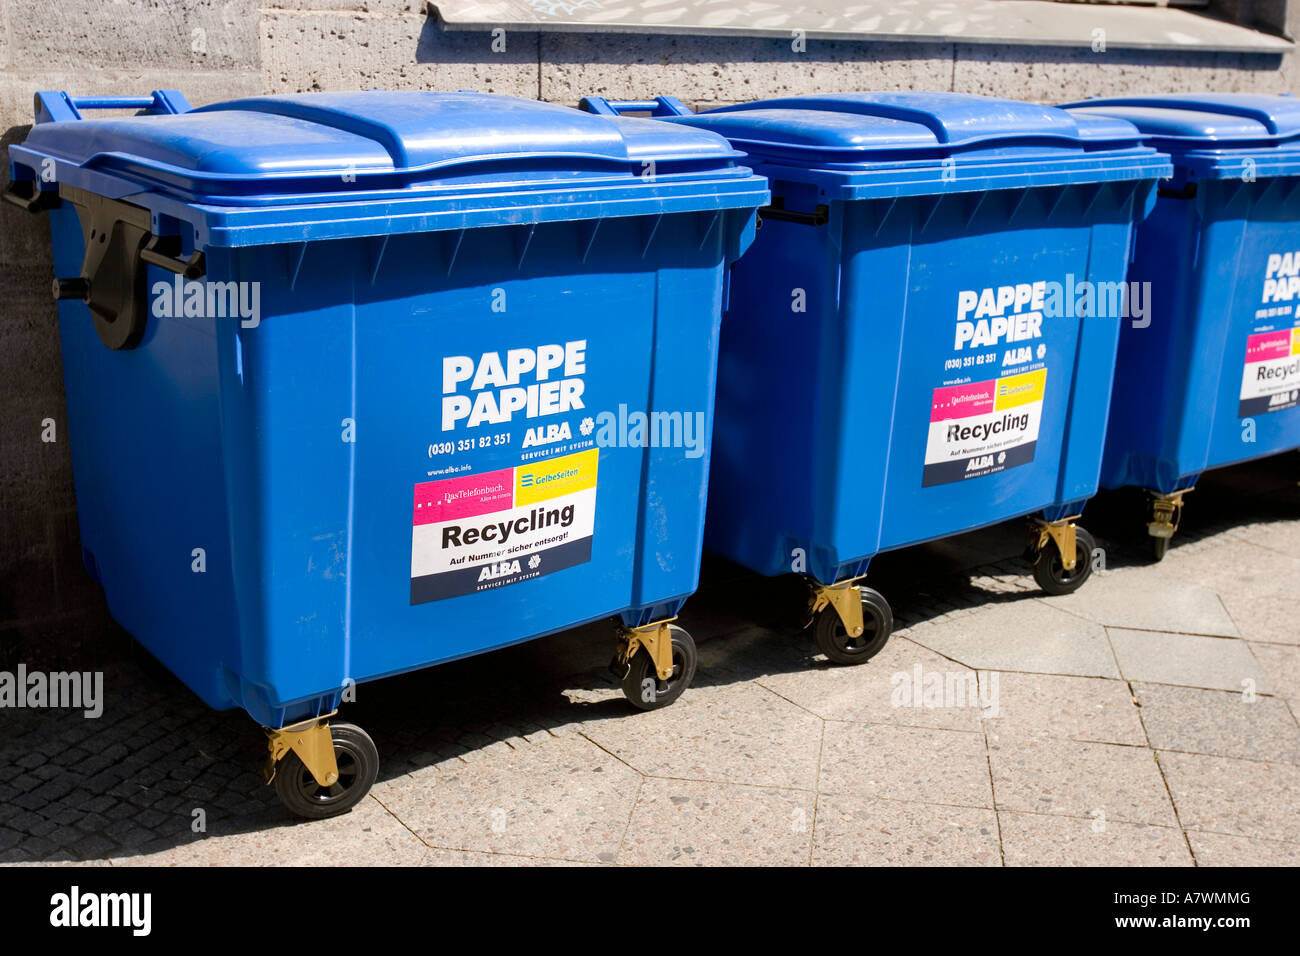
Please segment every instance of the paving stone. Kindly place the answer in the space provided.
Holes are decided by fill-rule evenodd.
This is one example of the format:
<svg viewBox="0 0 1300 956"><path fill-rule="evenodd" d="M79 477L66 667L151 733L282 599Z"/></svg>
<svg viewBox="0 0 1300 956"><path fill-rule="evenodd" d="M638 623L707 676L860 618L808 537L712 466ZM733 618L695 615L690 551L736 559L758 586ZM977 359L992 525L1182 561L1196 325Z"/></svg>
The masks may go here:
<svg viewBox="0 0 1300 956"><path fill-rule="evenodd" d="M1251 649L1245 641L1176 633L1162 633L1111 628L1108 633L1122 673L1127 680L1224 690L1242 691L1246 686L1243 681L1253 681L1256 693L1269 693L1270 685L1264 670L1251 654Z"/></svg>
<svg viewBox="0 0 1300 956"><path fill-rule="evenodd" d="M762 686L823 718L843 721L883 723L976 731L980 726L980 705L975 672L910 641L896 636L868 663L849 667L821 663L796 672L767 674L757 679ZM955 693L926 697L925 690L927 681L951 688Z"/></svg>
<svg viewBox="0 0 1300 956"><path fill-rule="evenodd" d="M159 852L111 857L113 866L133 865L236 866L265 865L304 866L385 866L418 864L428 848L374 799L365 799L348 813L324 821L291 821L284 818L274 823L250 823L236 830L217 831Z"/></svg>
<svg viewBox="0 0 1300 956"><path fill-rule="evenodd" d="M616 854L643 778L588 740L573 736L467 763L451 762L377 784L373 792L386 808L429 845L453 849L516 853L521 855L599 861L601 853Z"/></svg>
<svg viewBox="0 0 1300 956"><path fill-rule="evenodd" d="M1252 641L1300 644L1300 627L1294 613L1295 594L1300 594L1300 560L1244 540L1219 541L1213 548L1200 548L1188 551L1172 550L1159 567L1161 573L1203 585L1215 591L1242 637Z"/></svg>
<svg viewBox="0 0 1300 956"><path fill-rule="evenodd" d="M26 809L35 811L46 806L47 802L42 798L35 796L35 791L23 793L13 799L13 804Z"/></svg>
<svg viewBox="0 0 1300 956"><path fill-rule="evenodd" d="M1009 866L1193 866L1193 860L1181 831L1177 828L1051 815L1019 813L1000 810L998 814L1005 862Z"/></svg>
<svg viewBox="0 0 1300 956"><path fill-rule="evenodd" d="M1126 682L1117 680L1051 675L981 672L985 697L997 703L985 721L990 732L1011 735L1043 735L1090 741L1142 745L1146 743L1142 722Z"/></svg>
<svg viewBox="0 0 1300 956"><path fill-rule="evenodd" d="M831 722L827 723L818 788L823 793L851 793L888 799L991 808L993 804L983 735L978 733L917 728Z"/></svg>
<svg viewBox="0 0 1300 956"><path fill-rule="evenodd" d="M1210 588L1161 574L1157 566L1126 568L1122 574L1110 574L1095 586L1087 584L1072 595L1043 597L1041 601L1055 608L1113 628L1177 632L1190 634L1238 636L1236 627L1214 591Z"/></svg>
<svg viewBox="0 0 1300 956"><path fill-rule="evenodd" d="M15 847L26 839L27 833L5 827L0 827L0 859L4 859L3 853Z"/></svg>
<svg viewBox="0 0 1300 956"><path fill-rule="evenodd" d="M1292 647L1277 645L1251 643L1249 648L1267 676L1267 682L1273 693L1291 699L1300 699L1300 647Z"/></svg>
<svg viewBox="0 0 1300 956"><path fill-rule="evenodd" d="M1291 764L1259 762L1223 757L1161 752L1160 761L1183 828L1300 843L1300 802L1295 798L1300 789L1300 767Z"/></svg>
<svg viewBox="0 0 1300 956"><path fill-rule="evenodd" d="M1028 736L989 733L990 761L998 810L1056 814L1088 818L1103 814L1106 820L1173 826L1178 823L1151 749Z"/></svg>
<svg viewBox="0 0 1300 956"><path fill-rule="evenodd" d="M822 794L818 800L812 859L814 865L845 866L997 866L1001 864L995 813L986 809L885 800L850 794Z"/></svg>
<svg viewBox="0 0 1300 956"><path fill-rule="evenodd" d="M804 865L808 862L814 812L814 794L807 791L782 790L715 783L650 778L644 782L616 860L619 864L646 865Z"/></svg>
<svg viewBox="0 0 1300 956"><path fill-rule="evenodd" d="M104 857L116 848L112 841L97 833L92 833L80 840L72 850L74 858L78 860L95 859Z"/></svg>
<svg viewBox="0 0 1300 956"><path fill-rule="evenodd" d="M1141 704L1142 719L1152 748L1263 760L1276 760L1300 764L1300 730L1285 702L1281 699L1256 695L1253 700L1240 693L1152 684L1134 684L1134 691Z"/></svg>
<svg viewBox="0 0 1300 956"><path fill-rule="evenodd" d="M1280 842L1189 830L1187 836L1199 865L1205 867L1246 867L1269 866L1300 867L1300 844Z"/></svg>
<svg viewBox="0 0 1300 956"><path fill-rule="evenodd" d="M1274 553L1289 557L1300 553L1300 520L1272 520L1245 525L1235 529L1235 536L1240 540L1257 545Z"/></svg>
<svg viewBox="0 0 1300 956"><path fill-rule="evenodd" d="M1120 676L1102 627L1078 616L1064 612L1034 599L1026 599L990 606L946 622L920 627L909 633L912 640L964 665L983 670L1014 671L1115 678Z"/></svg>
<svg viewBox="0 0 1300 956"><path fill-rule="evenodd" d="M625 711L618 719L585 722L582 733L632 767L648 775L788 788L814 789L822 723L821 719L758 685L748 684L694 687L670 707L647 713L627 715Z"/></svg>
<svg viewBox="0 0 1300 956"><path fill-rule="evenodd" d="M466 851L434 847L427 849L425 855L418 861L420 866L433 867L584 867L605 865L600 863L519 855L515 854Z"/></svg>
<svg viewBox="0 0 1300 956"><path fill-rule="evenodd" d="M26 831L31 834L38 836L46 836L58 829L60 825L58 822L48 819L43 819L25 827Z"/></svg>

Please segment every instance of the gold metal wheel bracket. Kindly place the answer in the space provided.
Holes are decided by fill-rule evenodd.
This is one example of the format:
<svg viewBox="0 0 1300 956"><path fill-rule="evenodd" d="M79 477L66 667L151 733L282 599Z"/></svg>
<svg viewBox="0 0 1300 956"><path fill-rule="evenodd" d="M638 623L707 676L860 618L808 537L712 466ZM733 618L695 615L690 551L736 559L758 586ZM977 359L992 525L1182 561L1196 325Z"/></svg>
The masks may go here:
<svg viewBox="0 0 1300 956"><path fill-rule="evenodd" d="M674 672L670 623L677 618L674 617L660 622L635 628L619 627L620 644L618 658L624 668L629 668L638 649L644 646L653 661L658 678L664 681L669 680Z"/></svg>
<svg viewBox="0 0 1300 956"><path fill-rule="evenodd" d="M264 771L264 777L267 784L273 781L279 763L290 751L296 754L319 785L330 786L338 782L339 772L328 721L336 711L323 717L311 719L276 730L268 728L268 758Z"/></svg>
<svg viewBox="0 0 1300 956"><path fill-rule="evenodd" d="M1077 561L1076 530L1076 521L1082 515L1074 515L1057 521L1049 522L1038 519L1033 519L1038 531L1037 550L1041 552L1051 541L1055 544L1061 557L1064 570L1071 571L1075 568Z"/></svg>
<svg viewBox="0 0 1300 956"><path fill-rule="evenodd" d="M1167 494L1152 493L1153 520L1146 525L1149 535L1156 538L1172 538L1180 523L1184 496L1194 489L1190 488L1183 491Z"/></svg>
<svg viewBox="0 0 1300 956"><path fill-rule="evenodd" d="M849 636L860 637L864 631L861 588L858 583L862 578L854 578L831 585L814 584L810 610L814 616L828 606L833 608L843 624Z"/></svg>

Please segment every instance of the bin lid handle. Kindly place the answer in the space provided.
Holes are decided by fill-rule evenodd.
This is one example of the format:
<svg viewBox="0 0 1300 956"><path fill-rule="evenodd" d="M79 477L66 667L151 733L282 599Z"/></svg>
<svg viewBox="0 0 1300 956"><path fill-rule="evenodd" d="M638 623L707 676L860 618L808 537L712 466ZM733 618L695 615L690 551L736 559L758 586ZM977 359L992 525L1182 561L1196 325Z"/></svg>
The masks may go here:
<svg viewBox="0 0 1300 956"><path fill-rule="evenodd" d="M35 94L34 103L35 123L44 123L83 119L83 112L89 110L131 110L142 111L147 115L171 115L188 112L193 108L183 94L176 90L156 90L145 96L122 96L74 97L65 91L42 91Z"/></svg>

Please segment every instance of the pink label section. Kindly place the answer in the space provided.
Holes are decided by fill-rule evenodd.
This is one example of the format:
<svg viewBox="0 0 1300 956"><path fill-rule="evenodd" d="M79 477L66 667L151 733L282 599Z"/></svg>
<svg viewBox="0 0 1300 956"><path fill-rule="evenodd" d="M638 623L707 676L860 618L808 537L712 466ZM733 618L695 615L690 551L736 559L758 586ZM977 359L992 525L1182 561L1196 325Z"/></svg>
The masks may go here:
<svg viewBox="0 0 1300 956"><path fill-rule="evenodd" d="M509 468L493 472L415 484L413 526L464 518L513 508L514 468Z"/></svg>
<svg viewBox="0 0 1300 956"><path fill-rule="evenodd" d="M940 388L935 389L933 395L931 421L934 422L985 414L994 411L995 393L995 380Z"/></svg>
<svg viewBox="0 0 1300 956"><path fill-rule="evenodd" d="M1287 358L1291 353L1291 329L1279 331L1249 335L1246 362L1256 362L1279 358Z"/></svg>

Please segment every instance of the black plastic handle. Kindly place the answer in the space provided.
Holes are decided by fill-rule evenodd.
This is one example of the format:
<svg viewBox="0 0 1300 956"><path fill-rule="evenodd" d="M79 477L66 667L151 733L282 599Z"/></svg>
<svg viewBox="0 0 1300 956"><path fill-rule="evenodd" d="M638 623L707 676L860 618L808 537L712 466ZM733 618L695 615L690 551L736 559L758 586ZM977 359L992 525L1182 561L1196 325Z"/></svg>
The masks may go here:
<svg viewBox="0 0 1300 956"><path fill-rule="evenodd" d="M34 180L12 180L3 195L5 201L33 214L57 207L59 203L59 197L56 190L41 191Z"/></svg>
<svg viewBox="0 0 1300 956"><path fill-rule="evenodd" d="M180 236L153 236L139 254L141 260L192 280L200 278L206 273L204 252L196 250L188 258L180 259Z"/></svg>

